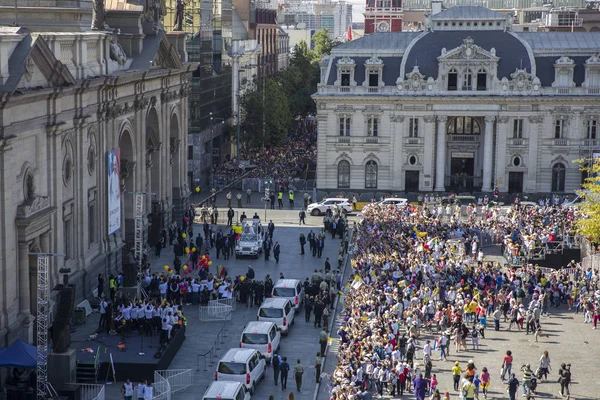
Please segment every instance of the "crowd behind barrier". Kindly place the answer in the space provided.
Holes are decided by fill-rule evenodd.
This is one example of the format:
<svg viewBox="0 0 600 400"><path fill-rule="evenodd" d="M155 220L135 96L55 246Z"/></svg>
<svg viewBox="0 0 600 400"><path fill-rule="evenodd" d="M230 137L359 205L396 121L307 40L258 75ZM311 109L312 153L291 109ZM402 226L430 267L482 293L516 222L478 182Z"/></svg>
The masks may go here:
<svg viewBox="0 0 600 400"><path fill-rule="evenodd" d="M408 205L402 208L372 204L363 209L363 219L353 231L352 266L355 272L344 297L344 310L340 318L338 364L330 379L331 398L336 400L372 398L372 393L398 395L411 391L417 399L441 399L441 392L457 392L470 399L474 390L486 392L490 381L488 370L477 365L475 357L464 366L456 364L453 370L454 388L440 388L435 374L433 350L440 351L439 360L446 359L454 342L456 351L467 351L467 339L476 349L488 326L487 318L493 319L493 327L498 330L502 318L512 326L534 333L536 342L543 332L540 316L547 315L551 307L567 307L583 311L585 322L598 322L598 276L590 269L583 269L579 263L572 262L563 270L551 270L524 263L518 270L498 263L484 261L480 236L484 233L512 254L519 254L560 238L572 229L579 212L575 207L547 204L540 206L522 205L518 202L505 210L496 205L488 205L483 219L470 212L465 219L456 212L443 219L439 208ZM570 370L566 366L560 369L561 392L568 389ZM503 378L513 396L518 385L511 381L510 371L504 370ZM425 331L434 334L434 340L420 341ZM525 393L531 390L530 379L522 382Z"/></svg>

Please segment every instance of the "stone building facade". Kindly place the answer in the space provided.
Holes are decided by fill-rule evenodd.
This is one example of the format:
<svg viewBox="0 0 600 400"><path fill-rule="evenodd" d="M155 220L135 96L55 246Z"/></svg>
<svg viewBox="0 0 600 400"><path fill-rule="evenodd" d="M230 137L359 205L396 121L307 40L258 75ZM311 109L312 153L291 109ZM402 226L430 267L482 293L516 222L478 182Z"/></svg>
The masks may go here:
<svg viewBox="0 0 600 400"><path fill-rule="evenodd" d="M133 241L134 203L132 191L154 192L146 201L144 237L151 242L158 229L181 216L190 193L186 180L187 125L190 65L186 62L185 46L181 36L165 33L159 25L146 20L142 13L106 9L106 20L112 31L46 32L27 28L27 20L20 21L23 28L0 28L0 119L0 277L0 345L4 346L19 338L32 342L36 310L37 258L29 253L42 252L61 253L66 256L52 258L50 264L50 288L63 281L58 269L70 268L69 281L77 286L77 302L92 295L99 273L106 275L121 270L121 259ZM114 188L120 200L120 229L110 235L108 224L109 167L107 154L114 149L120 149L120 175ZM68 11L49 5L38 12L59 14Z"/></svg>
<svg viewBox="0 0 600 400"><path fill-rule="evenodd" d="M511 20L504 15L478 6L457 6L427 17L425 32L376 33L336 47L321 63L321 80L314 98L317 103L319 129L317 183L320 190L413 191L491 192L495 187L504 192L572 192L580 187L583 178L575 159L590 158L600 151L598 133L600 110L600 32L512 32Z"/></svg>

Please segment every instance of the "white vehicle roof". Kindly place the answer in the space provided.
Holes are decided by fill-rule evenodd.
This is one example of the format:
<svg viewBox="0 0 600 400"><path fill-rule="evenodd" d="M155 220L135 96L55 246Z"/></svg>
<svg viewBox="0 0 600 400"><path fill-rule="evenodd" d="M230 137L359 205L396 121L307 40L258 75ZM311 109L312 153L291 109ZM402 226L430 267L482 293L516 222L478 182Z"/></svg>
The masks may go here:
<svg viewBox="0 0 600 400"><path fill-rule="evenodd" d="M242 333L254 333L265 334L269 332L275 324L273 322L265 321L252 321L247 324Z"/></svg>
<svg viewBox="0 0 600 400"><path fill-rule="evenodd" d="M226 354L222 357L220 361L229 362L245 362L252 357L252 356L256 351L255 349L241 348L233 348L228 350Z"/></svg>
<svg viewBox="0 0 600 400"><path fill-rule="evenodd" d="M239 382L227 381L214 381L206 391L203 397L220 398L229 398L233 399L237 393L240 388L243 384Z"/></svg>
<svg viewBox="0 0 600 400"><path fill-rule="evenodd" d="M296 279L279 279L274 286L274 288L281 287L288 288L286 287L295 288L300 281Z"/></svg>
<svg viewBox="0 0 600 400"><path fill-rule="evenodd" d="M326 201L337 200L335 201L342 202L348 202L348 199L344 198L335 197L333 198L326 198L322 200L319 202L317 203L322 203Z"/></svg>
<svg viewBox="0 0 600 400"><path fill-rule="evenodd" d="M400 198L394 197L392 198L385 198L380 202L391 201L404 202L408 202L408 199L406 198Z"/></svg>
<svg viewBox="0 0 600 400"><path fill-rule="evenodd" d="M260 308L284 308L286 304L287 303L291 301L287 299L275 297L276 298L266 298L263 302Z"/></svg>

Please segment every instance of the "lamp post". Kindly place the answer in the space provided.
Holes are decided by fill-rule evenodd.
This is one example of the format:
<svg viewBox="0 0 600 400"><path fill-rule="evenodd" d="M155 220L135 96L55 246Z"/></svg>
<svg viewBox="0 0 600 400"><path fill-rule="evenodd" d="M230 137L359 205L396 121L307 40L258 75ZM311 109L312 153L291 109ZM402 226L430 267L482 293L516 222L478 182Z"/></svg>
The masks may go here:
<svg viewBox="0 0 600 400"><path fill-rule="evenodd" d="M236 107L237 130L236 156L238 159L238 163L240 160L240 148L241 144L240 139L241 121L240 108L240 103L241 99L240 92L241 85L240 76L240 72L246 70L238 67L237 74L237 91L236 98L237 96Z"/></svg>

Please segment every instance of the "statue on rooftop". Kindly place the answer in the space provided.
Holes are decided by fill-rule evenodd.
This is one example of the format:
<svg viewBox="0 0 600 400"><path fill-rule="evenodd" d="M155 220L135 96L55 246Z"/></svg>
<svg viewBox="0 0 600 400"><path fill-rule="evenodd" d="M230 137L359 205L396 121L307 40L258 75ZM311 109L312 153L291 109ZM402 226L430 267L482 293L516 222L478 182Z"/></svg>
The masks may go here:
<svg viewBox="0 0 600 400"><path fill-rule="evenodd" d="M92 21L91 30L105 30L105 11L104 0L93 0Z"/></svg>
<svg viewBox="0 0 600 400"><path fill-rule="evenodd" d="M182 27L184 15L184 10L185 6L182 0L177 0L176 6L175 17L174 26L173 30L176 31L182 31Z"/></svg>

